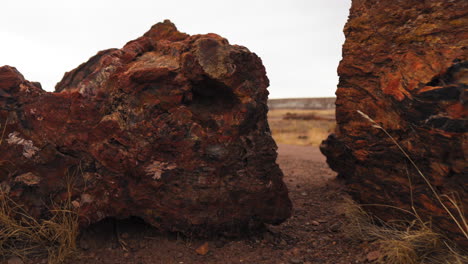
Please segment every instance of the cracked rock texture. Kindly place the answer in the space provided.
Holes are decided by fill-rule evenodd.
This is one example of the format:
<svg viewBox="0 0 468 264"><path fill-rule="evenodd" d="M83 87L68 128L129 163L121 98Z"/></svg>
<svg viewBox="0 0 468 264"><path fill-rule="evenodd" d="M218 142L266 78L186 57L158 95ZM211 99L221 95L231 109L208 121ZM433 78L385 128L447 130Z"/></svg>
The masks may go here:
<svg viewBox="0 0 468 264"><path fill-rule="evenodd" d="M434 226L463 245L468 245L460 229L448 215L416 170L389 137L356 112L360 110L384 127L408 153L439 194L444 194L455 198L466 215L468 207L468 173L467 106L468 64L467 60L468 28L468 2L463 0L448 1L444 0L419 1L415 0L395 1L353 0L349 18L344 30L346 39L343 49L343 58L338 69L340 80L337 91L336 109L337 131L324 141L321 147L331 168L338 172L340 178L344 180L355 199L364 204L380 204L396 206L411 211L411 192L417 213L426 220L431 220ZM384 206L366 206L365 208L386 220L410 217ZM445 196L441 199L455 215L459 215Z"/></svg>
<svg viewBox="0 0 468 264"><path fill-rule="evenodd" d="M244 47L229 44L227 40L215 34L189 36L178 31L169 20L155 25L143 36L126 44L123 48L102 51L64 76L54 93L44 92L38 83L28 82L15 68L8 66L0 67L0 117L2 137L0 148L0 186L5 193L25 207L30 214L39 219L48 217L49 210L69 197L67 186L71 186L71 200L80 217L80 223L83 227L107 217L137 216L162 230L196 233L203 235L218 232L236 232L266 223L279 224L290 216L292 207L281 171L276 163L276 146L271 136L266 117L267 111L268 81L261 59Z"/></svg>

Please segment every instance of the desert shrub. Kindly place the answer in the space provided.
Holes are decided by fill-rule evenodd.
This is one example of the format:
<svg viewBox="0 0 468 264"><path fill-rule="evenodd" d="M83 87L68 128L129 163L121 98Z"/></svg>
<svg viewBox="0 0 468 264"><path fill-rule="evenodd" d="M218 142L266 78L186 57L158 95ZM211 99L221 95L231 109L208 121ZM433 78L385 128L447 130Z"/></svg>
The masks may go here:
<svg viewBox="0 0 468 264"><path fill-rule="evenodd" d="M386 205L368 205L371 206L387 206L390 208L403 211L411 216L412 221L404 220L382 221L375 217L368 214L358 205L350 199L345 200L341 209L347 217L348 222L345 226L344 230L350 238L358 239L364 241L369 241L378 246L380 253L377 262L388 264L415 264L419 263L442 264L459 264L468 263L468 256L462 254L453 242L433 228L430 222L425 222L423 218L431 219L428 217L419 215L416 208L412 205L412 211L405 210ZM381 129L394 143L411 163L425 182L429 189L440 205L448 214L468 240L468 222L461 206L454 197L440 194L437 192L428 179L421 171L409 155L393 137L380 125L365 114L358 110L361 115L371 123L374 128ZM452 210L449 209L444 200L451 204ZM410 179L407 183L411 185Z"/></svg>
<svg viewBox="0 0 468 264"><path fill-rule="evenodd" d="M72 208L70 200L54 207L59 209L50 209L50 218L42 220L38 220L29 215L27 211L19 204L9 198L8 194L0 190L0 256L7 258L15 256L25 259L34 258L48 258L48 263L59 263L72 253L76 246L76 239L78 232L78 222L77 215Z"/></svg>

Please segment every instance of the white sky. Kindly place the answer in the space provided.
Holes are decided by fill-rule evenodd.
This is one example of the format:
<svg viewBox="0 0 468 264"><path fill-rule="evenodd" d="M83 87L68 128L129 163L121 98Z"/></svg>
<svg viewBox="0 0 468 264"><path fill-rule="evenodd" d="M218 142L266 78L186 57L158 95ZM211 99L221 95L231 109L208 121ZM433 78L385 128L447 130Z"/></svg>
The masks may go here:
<svg viewBox="0 0 468 264"><path fill-rule="evenodd" d="M45 90L52 91L65 72L73 69L101 50L111 48L120 48L127 42L140 36L154 24L168 18L183 32L190 34L216 33L228 39L231 44L237 44L245 46L262 58L270 81L270 98L313 97L334 96L338 80L336 69L341 58L341 46L345 40L342 30L347 18L351 0L171 0L72 0L3 0L0 6L0 66L5 65L15 66L29 81L39 81Z"/></svg>

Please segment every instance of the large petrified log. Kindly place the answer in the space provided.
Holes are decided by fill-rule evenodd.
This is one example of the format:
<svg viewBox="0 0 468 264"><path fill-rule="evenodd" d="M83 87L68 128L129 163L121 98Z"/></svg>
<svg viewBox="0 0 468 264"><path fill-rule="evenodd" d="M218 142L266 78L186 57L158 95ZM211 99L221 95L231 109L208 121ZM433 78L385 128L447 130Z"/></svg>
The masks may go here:
<svg viewBox="0 0 468 264"><path fill-rule="evenodd" d="M340 178L344 179L355 199L364 204L388 204L411 211L411 191L413 195L413 201L418 214L464 245L468 244L461 230L448 215L420 175L389 137L356 112L360 110L367 114L389 132L409 154L439 194L445 194L456 198L465 214L468 207L468 175L467 106L468 64L467 60L468 20L468 1L461 0L451 1L440 0L426 1L409 0L400 1L353 0L349 18L344 30L346 39L343 49L343 58L338 69L340 80L337 91L336 109L337 131L324 141L321 147L331 168L338 172ZM402 217L388 207L367 206L373 213L386 220ZM456 210L446 198L441 198L457 216Z"/></svg>
<svg viewBox="0 0 468 264"><path fill-rule="evenodd" d="M53 93L44 92L38 84L26 81L16 69L8 66L0 67L0 118L3 135L0 147L0 180L2 190L22 205L36 218L46 218L50 209L69 197L71 188L71 201L79 214L81 227L108 217L139 216L152 225L165 230L199 232L233 231L266 223L278 224L290 216L292 206L276 160L276 146L271 136L266 117L267 110L268 82L261 60L245 47L230 45L226 39L214 34L190 36L179 32L169 20L154 26L142 37L128 43L123 48L102 51L74 70L66 74Z"/></svg>

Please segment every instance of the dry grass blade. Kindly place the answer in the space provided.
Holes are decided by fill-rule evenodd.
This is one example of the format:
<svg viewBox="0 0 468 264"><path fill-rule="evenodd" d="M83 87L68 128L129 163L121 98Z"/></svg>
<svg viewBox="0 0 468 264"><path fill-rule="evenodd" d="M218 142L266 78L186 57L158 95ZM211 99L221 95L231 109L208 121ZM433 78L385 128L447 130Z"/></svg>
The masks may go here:
<svg viewBox="0 0 468 264"><path fill-rule="evenodd" d="M8 117L7 117L4 123L1 135L0 136L0 146L3 142L4 135L6 131L6 126L8 122ZM0 127L1 129L1 125L0 123Z"/></svg>
<svg viewBox="0 0 468 264"><path fill-rule="evenodd" d="M349 238L372 242L379 247L380 256L377 262L384 264L417 264L421 263L434 264L457 264L468 263L468 258L458 253L444 240L443 236L432 230L430 225L417 219L411 222L404 221L392 222L384 222L367 214L360 206L350 199L345 199L341 209L346 215L348 222L343 229Z"/></svg>
<svg viewBox="0 0 468 264"><path fill-rule="evenodd" d="M30 215L22 206L11 199L8 195L8 190L3 190L0 186L0 260L15 256L24 259L39 257L47 257L50 264L59 263L63 262L67 256L71 254L76 247L76 238L78 234L78 217L72 206L70 198L71 196L72 183L70 175L67 175L66 181L69 195L65 202L53 206L60 209L51 210L49 219L39 221ZM8 118L0 126L1 131L0 138L0 145L2 144L6 130ZM0 162L1 165L6 162Z"/></svg>
<svg viewBox="0 0 468 264"><path fill-rule="evenodd" d="M0 190L0 256L6 258L16 256L25 259L37 257L48 257L48 263L59 263L72 253L76 246L76 239L78 231L78 221L76 213L71 208L71 204L65 203L60 207L64 209L55 210L51 210L51 216L48 220L38 221L27 213L21 206L10 199L6 193Z"/></svg>
<svg viewBox="0 0 468 264"><path fill-rule="evenodd" d="M455 263L454 264L468 263L468 257L460 254L450 246L443 236L433 230L430 224L423 221L413 204L413 195L411 192L411 204L412 212L391 206L385 205L371 205L374 206L384 206L403 211L412 215L416 219L412 222L401 221L396 223L379 221L379 225L376 225L374 218L370 217L362 208L350 200L344 202L345 212L350 222L345 229L349 236L363 240L374 241L379 244L381 255L378 261L380 263L393 264L412 264L420 263L443 264ZM456 199L447 195L440 195L434 188L428 179L421 171L409 155L395 139L380 125L366 114L358 110L360 115L371 123L373 127L381 130L388 136L415 168L420 176L422 177L437 200L466 237L468 238L468 225L463 209ZM442 200L443 197L448 200L456 212L452 212ZM412 191L412 185L410 177L408 177L409 183Z"/></svg>
<svg viewBox="0 0 468 264"><path fill-rule="evenodd" d="M356 111L367 120L372 123L372 127L377 128L383 131L393 142L410 162L415 169L425 182L439 203L449 215L453 221L458 227L467 240L468 238L468 223L461 209L457 203L454 203L451 199L450 201L454 207L458 214L458 216L461 220L458 219L454 214L446 205L442 200L442 196L438 193L430 182L428 178L424 175L414 161L398 142L389 134L387 130L380 125L366 114L359 110ZM416 210L414 214L417 214Z"/></svg>

